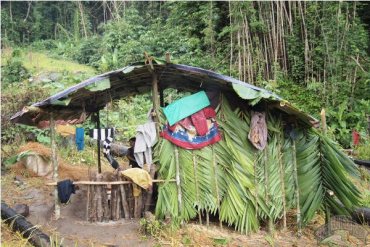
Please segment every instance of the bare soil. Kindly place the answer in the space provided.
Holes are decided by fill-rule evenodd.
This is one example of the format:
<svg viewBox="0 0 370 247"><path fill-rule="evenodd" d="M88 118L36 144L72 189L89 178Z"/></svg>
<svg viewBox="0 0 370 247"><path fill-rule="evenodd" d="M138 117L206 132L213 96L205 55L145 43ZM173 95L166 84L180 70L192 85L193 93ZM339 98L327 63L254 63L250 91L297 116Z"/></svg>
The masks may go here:
<svg viewBox="0 0 370 247"><path fill-rule="evenodd" d="M193 223L185 224L179 231L171 232L164 231L158 236L150 237L140 234L138 220L122 220L114 222L94 223L86 222L86 191L82 185L72 196L69 204L61 206L61 219L55 220L53 216L54 210L54 203L53 186L46 186L46 178L32 176L19 167L16 171L11 171L1 175L2 200L10 206L20 203L26 203L30 208L30 214L27 219L58 242L62 241L63 246L95 246L178 246L251 246L256 247L261 246L319 246L314 236L314 231L324 223L323 216L317 215L308 227L304 228L302 236L298 239L295 227L295 216L293 211L288 220L288 230L281 230L279 226L272 235L267 232L262 228L256 233L248 235L239 234L225 224L221 230L218 223L212 223L208 226ZM364 246L364 243L355 239L344 239L339 235L335 235L328 245L320 245L322 246ZM81 167L76 167L78 172L70 170L64 174L84 174ZM23 182L19 184L13 180L17 173ZM2 244L6 241L10 234L2 234ZM8 241L6 246L20 246L16 244L10 245ZM73 169L72 166L65 169Z"/></svg>

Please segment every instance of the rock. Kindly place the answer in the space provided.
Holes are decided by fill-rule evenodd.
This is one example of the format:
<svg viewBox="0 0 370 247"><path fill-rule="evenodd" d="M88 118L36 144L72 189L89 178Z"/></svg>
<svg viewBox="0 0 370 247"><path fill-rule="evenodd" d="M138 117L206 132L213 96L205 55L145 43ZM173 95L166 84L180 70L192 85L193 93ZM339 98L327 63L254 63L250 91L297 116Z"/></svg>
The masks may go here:
<svg viewBox="0 0 370 247"><path fill-rule="evenodd" d="M14 177L15 178L13 179L21 184L25 183L24 182L21 176L17 175Z"/></svg>
<svg viewBox="0 0 370 247"><path fill-rule="evenodd" d="M49 79L53 81L57 81L61 78L61 74L59 73L53 72L49 74Z"/></svg>
<svg viewBox="0 0 370 247"><path fill-rule="evenodd" d="M21 216L27 217L29 214L29 206L25 204L16 204L13 209L14 209L14 211L18 214L23 215Z"/></svg>

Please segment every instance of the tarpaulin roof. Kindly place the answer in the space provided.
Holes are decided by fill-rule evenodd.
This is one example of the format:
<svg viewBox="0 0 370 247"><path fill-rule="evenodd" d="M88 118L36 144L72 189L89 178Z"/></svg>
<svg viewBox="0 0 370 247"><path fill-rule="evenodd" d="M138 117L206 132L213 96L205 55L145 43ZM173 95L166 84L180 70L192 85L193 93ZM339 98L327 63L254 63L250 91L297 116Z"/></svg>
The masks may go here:
<svg viewBox="0 0 370 247"><path fill-rule="evenodd" d="M223 91L234 92L242 98L247 100L252 104L257 102L261 99L268 99L274 107L293 115L307 123L316 119L300 111L292 106L277 95L266 90L241 81L228 76L223 75L204 69L190 66L177 64L160 64L146 65L143 63L137 63L132 65L96 76L81 82L42 101L36 103L16 113L11 119L15 123L37 126L46 126L52 112L57 123L68 123L75 124L83 122L90 114L104 108L106 104L112 101L123 97L147 92L152 89L152 72L157 73L159 86L163 89L168 88L176 88L182 90L194 91L205 90L219 90Z"/></svg>

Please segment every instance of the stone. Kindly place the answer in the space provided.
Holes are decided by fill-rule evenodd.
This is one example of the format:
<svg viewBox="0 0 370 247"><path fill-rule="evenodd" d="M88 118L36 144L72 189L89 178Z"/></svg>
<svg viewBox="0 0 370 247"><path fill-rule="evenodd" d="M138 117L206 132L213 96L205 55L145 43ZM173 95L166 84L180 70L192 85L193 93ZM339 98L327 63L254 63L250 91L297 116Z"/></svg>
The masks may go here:
<svg viewBox="0 0 370 247"><path fill-rule="evenodd" d="M23 215L21 216L27 217L29 214L29 206L25 204L16 204L13 209L14 209L14 211L18 214Z"/></svg>

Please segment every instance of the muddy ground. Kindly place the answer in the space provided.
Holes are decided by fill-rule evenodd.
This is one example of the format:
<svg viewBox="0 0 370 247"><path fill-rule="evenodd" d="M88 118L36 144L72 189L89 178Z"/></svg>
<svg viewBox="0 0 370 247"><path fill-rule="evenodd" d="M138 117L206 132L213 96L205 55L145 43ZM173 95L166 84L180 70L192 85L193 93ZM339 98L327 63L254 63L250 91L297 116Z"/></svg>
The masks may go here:
<svg viewBox="0 0 370 247"><path fill-rule="evenodd" d="M10 206L20 203L26 203L30 208L30 215L26 218L54 239L62 242L63 246L128 246L132 247L139 246L261 246L318 246L313 232L324 223L323 217L319 215L314 219L310 225L303 230L303 235L298 239L295 227L295 218L293 214L288 220L288 230L276 230L272 235L267 233L263 227L256 233L249 235L243 235L224 225L221 230L217 222L211 222L210 226L200 225L196 222L187 224L175 232L164 231L153 238L139 233L139 220L128 220L112 221L105 223L90 223L86 221L86 189L80 186L79 190L73 194L69 203L61 207L61 219L55 220L53 216L53 203L54 199L53 192L53 186L46 186L47 180L41 177L28 177L27 173L18 173L21 183L14 181L16 174L9 171L2 175L2 199ZM325 246L365 246L366 244L348 235L336 235ZM6 240L6 236L2 234L2 243Z"/></svg>

